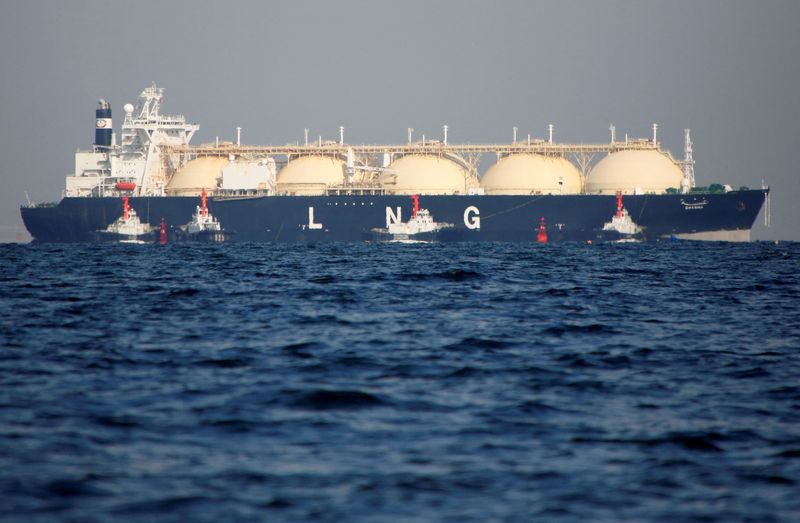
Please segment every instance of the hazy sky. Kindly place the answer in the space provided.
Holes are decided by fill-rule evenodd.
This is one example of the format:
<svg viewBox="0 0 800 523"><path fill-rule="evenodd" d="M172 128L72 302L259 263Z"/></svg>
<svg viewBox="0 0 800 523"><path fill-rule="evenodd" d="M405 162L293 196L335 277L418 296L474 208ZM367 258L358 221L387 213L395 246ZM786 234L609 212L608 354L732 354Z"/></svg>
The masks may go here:
<svg viewBox="0 0 800 523"><path fill-rule="evenodd" d="M721 183L759 187L763 180L772 187L772 228L765 229L761 215L753 231L756 239L800 239L800 131L800 3L796 1L675 0L663 1L366 1L95 1L0 1L0 241L12 241L22 228L19 211L26 189L35 201L59 200L66 174L73 170L73 151L91 146L97 98L106 98L113 105L115 130L122 124L122 104L135 101L140 90L154 81L167 89L163 113L181 113L202 126L193 143L235 138L235 126L243 127L243 143L278 144L302 140L304 127L334 140L343 124L350 143L404 142L407 127L437 138L447 122L450 142L510 141L512 127L543 137L548 123L555 123L557 141L607 142L609 122L617 125L617 135L650 136L651 122L659 122L659 140L677 156L682 156L684 127L693 129L697 184Z"/></svg>

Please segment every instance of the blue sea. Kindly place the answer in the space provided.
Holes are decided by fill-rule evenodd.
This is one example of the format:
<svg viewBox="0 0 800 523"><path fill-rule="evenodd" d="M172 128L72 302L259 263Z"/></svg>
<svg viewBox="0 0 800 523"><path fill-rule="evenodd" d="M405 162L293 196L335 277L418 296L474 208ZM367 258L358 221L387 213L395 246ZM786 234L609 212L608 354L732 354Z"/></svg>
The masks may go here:
<svg viewBox="0 0 800 523"><path fill-rule="evenodd" d="M564 244L70 245L1 245L0 258L0 519L6 521L92 521L637 522L800 522L800 243L676 243L640 244Z"/></svg>

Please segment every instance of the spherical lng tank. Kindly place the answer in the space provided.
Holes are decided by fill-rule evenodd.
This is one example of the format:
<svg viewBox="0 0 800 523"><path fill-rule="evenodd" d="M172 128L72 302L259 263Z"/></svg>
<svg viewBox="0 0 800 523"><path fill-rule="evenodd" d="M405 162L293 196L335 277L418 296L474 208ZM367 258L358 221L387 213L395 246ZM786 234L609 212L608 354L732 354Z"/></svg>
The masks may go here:
<svg viewBox="0 0 800 523"><path fill-rule="evenodd" d="M667 156L657 150L626 150L609 154L596 165L587 176L586 185L586 194L614 194L619 191L625 194L645 194L652 193L659 194L663 193L669 188L680 188L683 175L681 169Z"/></svg>
<svg viewBox="0 0 800 523"><path fill-rule="evenodd" d="M389 165L387 170L381 174L379 182L388 194L418 194L422 195L453 194L466 194L469 188L475 186L475 182L464 167L458 163L443 156L429 155L406 155L396 160Z"/></svg>
<svg viewBox="0 0 800 523"><path fill-rule="evenodd" d="M320 156L304 156L292 160L282 169L277 173L277 190L278 194L301 195L309 196L314 195L324 195L328 186L335 185L340 185L344 183L345 165L344 161L334 157Z"/></svg>
<svg viewBox="0 0 800 523"><path fill-rule="evenodd" d="M548 157L537 154L514 154L502 158L488 169L481 180L481 184L486 194L501 195L558 194L576 194L582 191L582 176L576 167L566 159L559 157Z"/></svg>
<svg viewBox="0 0 800 523"><path fill-rule="evenodd" d="M204 189L210 192L215 190L219 185L222 174L222 168L229 163L228 158L218 157L200 157L190 161L184 166L178 169L166 186L165 191L167 195L184 196L196 196L201 194Z"/></svg>

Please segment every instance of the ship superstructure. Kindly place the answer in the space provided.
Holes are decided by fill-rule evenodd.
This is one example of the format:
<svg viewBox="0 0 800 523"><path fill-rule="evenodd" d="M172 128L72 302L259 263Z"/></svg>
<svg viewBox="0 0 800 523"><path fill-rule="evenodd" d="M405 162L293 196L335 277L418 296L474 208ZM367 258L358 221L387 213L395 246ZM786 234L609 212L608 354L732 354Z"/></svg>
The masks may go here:
<svg viewBox="0 0 800 523"><path fill-rule="evenodd" d="M102 99L96 113L95 142L91 150L76 153L75 172L67 177L65 196L57 205L27 206L22 209L23 220L34 239L44 241L85 241L93 231L108 227L110 209L126 194L144 222L156 226L163 217L172 225L197 221L195 199L205 192L221 231L236 231L237 241L355 241L377 229L405 226L401 217L411 195L424 196L428 215L453 226L446 236L463 241L533 241L541 217L546 220L549 240L600 240L616 222L608 222L614 196L625 195L625 210L615 221L630 219L644 239L679 238L748 241L752 225L769 193L768 188L735 190L725 184L696 188L691 131L685 130L684 160L677 160L658 142L658 126L654 123L651 138L617 138L613 124L609 143L560 143L554 140L554 125L548 125L547 137L518 139L516 127L510 143L452 144L445 124L441 139L414 139L412 128L404 144L360 145L346 143L342 126L337 140L310 140L307 129L302 142L280 146L242 145L240 127L234 142L189 145L199 126L187 122L185 117L160 114L165 89L153 85L143 90L136 107L125 103L119 143L113 130L110 105ZM490 156L497 158L485 172L478 171Z"/></svg>
<svg viewBox="0 0 800 523"><path fill-rule="evenodd" d="M116 144L116 135L112 129L112 113L108 103L101 99L99 108L96 113L96 125L95 142L91 151L78 151L75 156L75 172L66 178L65 195L69 197L109 197L125 193L138 196L163 196L167 182L166 160L163 156L163 148L187 146L199 125L187 123L184 115L163 115L159 113L165 90L154 84L141 92L136 108L130 103L124 105L125 115L120 134L120 144Z"/></svg>
<svg viewBox="0 0 800 523"><path fill-rule="evenodd" d="M96 113L95 142L91 151L79 151L75 157L75 172L66 178L66 197L107 197L127 193L133 196L199 195L200 187L208 187L209 194L309 195L378 194L613 194L618 190L633 194L660 193L670 188L687 194L695 187L691 138L686 129L685 160L679 161L660 147L654 123L652 140L643 138L618 140L612 125L610 143L576 144L554 142L554 125L548 125L548 137L518 140L515 127L512 143L453 144L448 141L448 126L443 126L443 139L413 140L413 129L409 129L407 144L357 145L344 143L344 127L339 127L339 141L323 140L309 141L307 130L303 143L280 146L254 146L241 144L241 128L237 128L237 141L191 146L190 141L200 126L188 123L183 115L162 115L160 111L165 90L154 84L141 92L137 106L126 104L119 145L113 132L110 105L102 99ZM496 155L497 162L483 175L477 171L484 155Z"/></svg>

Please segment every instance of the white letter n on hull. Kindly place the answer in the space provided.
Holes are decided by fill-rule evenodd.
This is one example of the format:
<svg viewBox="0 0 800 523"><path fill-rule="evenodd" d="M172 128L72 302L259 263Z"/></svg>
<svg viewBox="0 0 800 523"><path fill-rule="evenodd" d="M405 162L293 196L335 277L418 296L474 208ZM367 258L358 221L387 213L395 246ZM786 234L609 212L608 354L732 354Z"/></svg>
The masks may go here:
<svg viewBox="0 0 800 523"><path fill-rule="evenodd" d="M401 223L401 207L398 206L396 209L396 215L393 211L392 208L387 206L386 209L386 225L387 229L391 224Z"/></svg>

